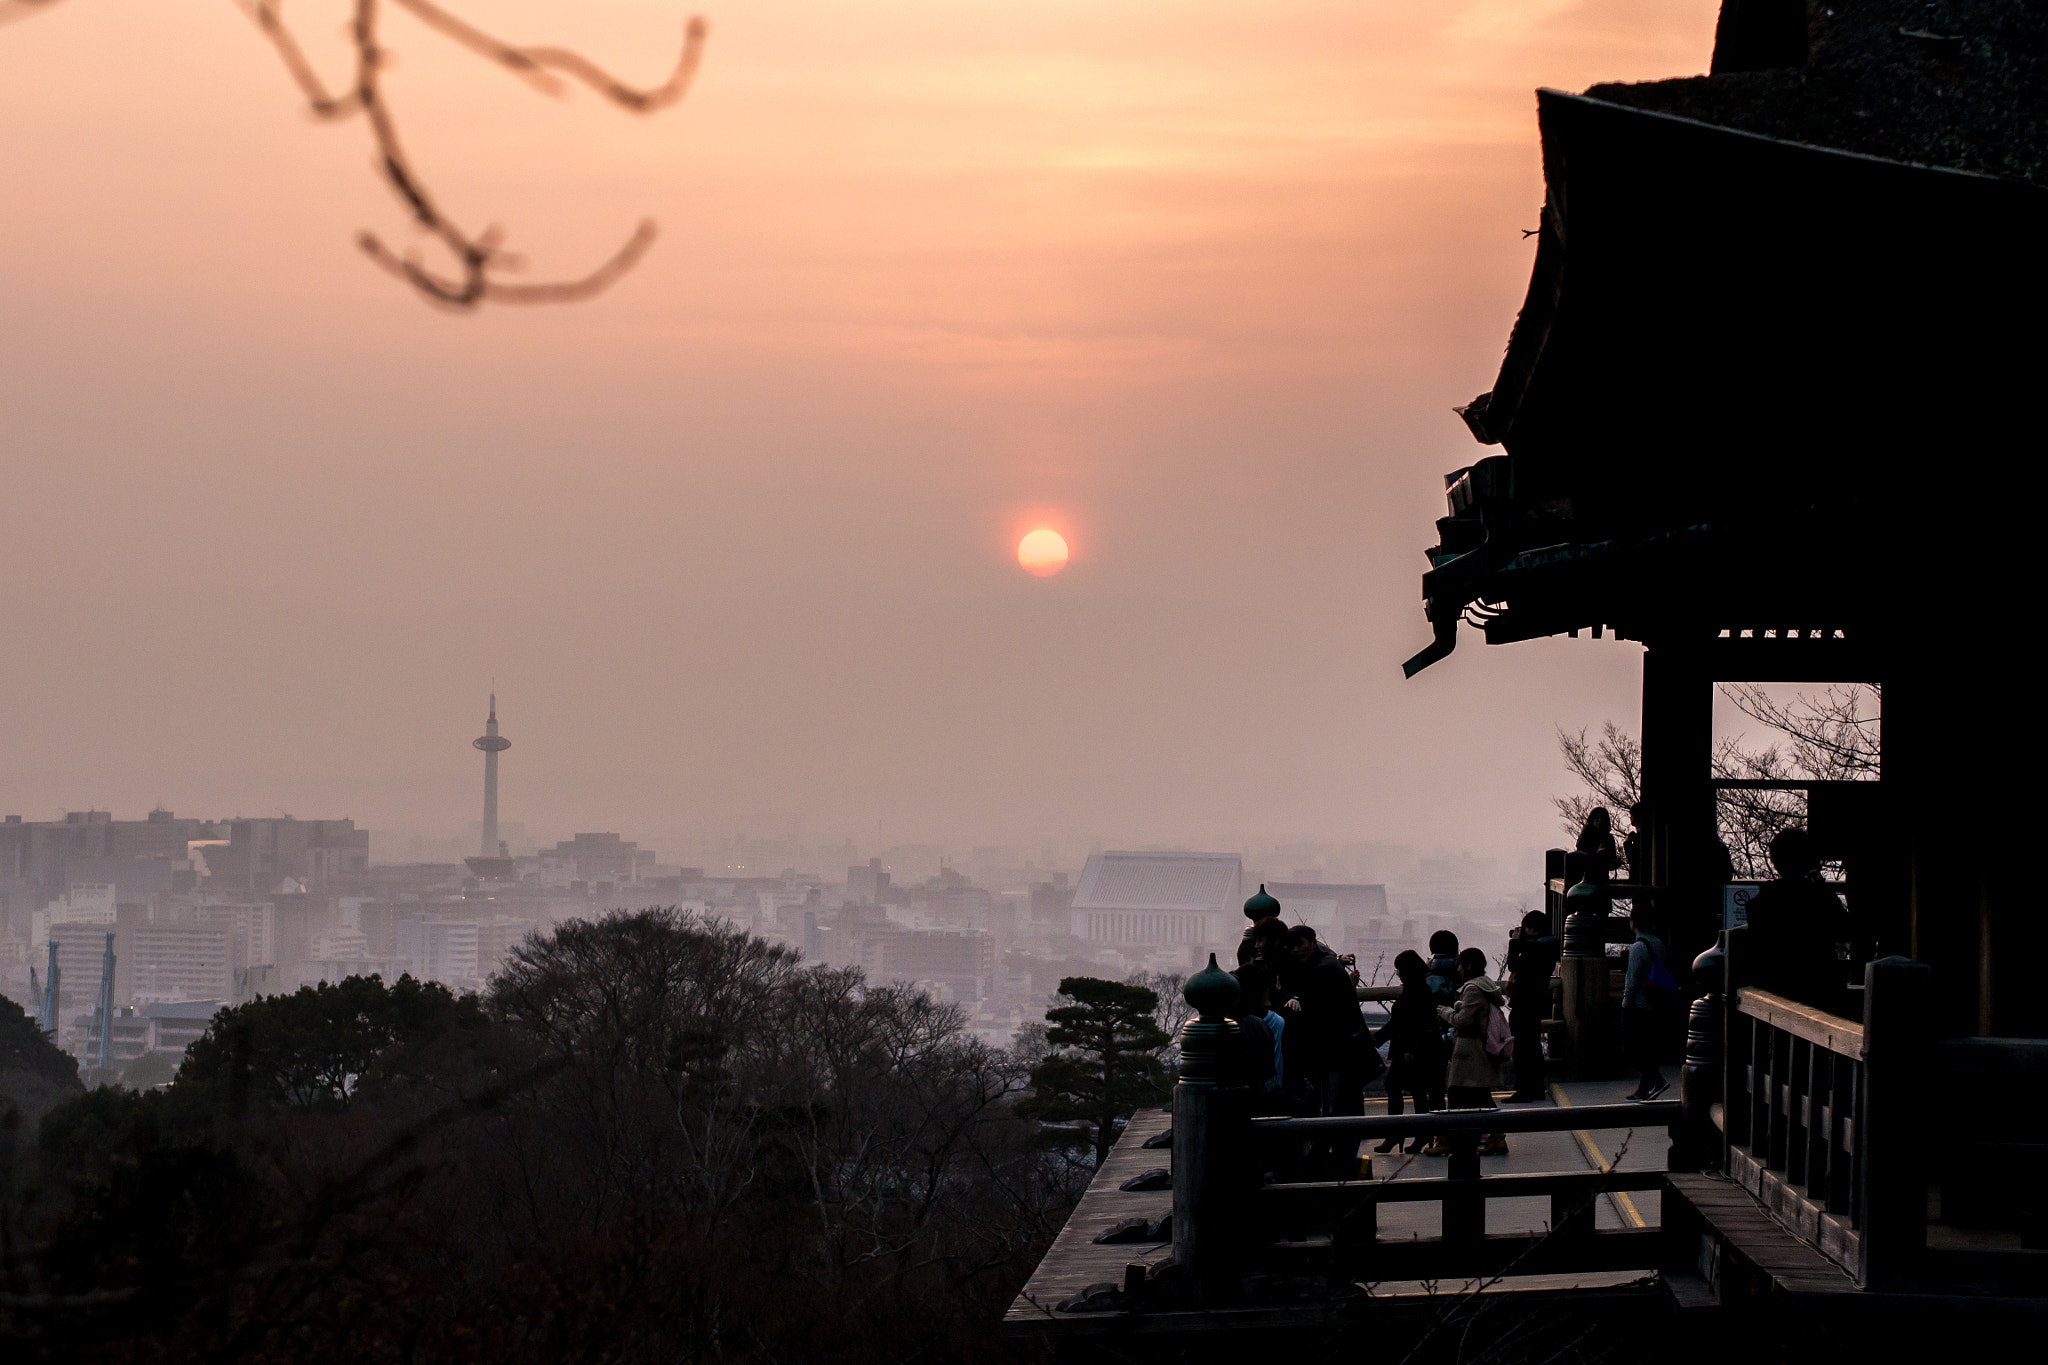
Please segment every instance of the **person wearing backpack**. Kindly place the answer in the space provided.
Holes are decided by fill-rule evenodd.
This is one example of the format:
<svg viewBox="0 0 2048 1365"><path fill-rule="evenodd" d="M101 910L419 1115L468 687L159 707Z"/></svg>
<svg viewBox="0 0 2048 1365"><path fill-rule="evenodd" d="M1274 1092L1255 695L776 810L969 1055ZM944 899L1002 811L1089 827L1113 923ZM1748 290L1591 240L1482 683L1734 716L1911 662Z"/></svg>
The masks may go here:
<svg viewBox="0 0 2048 1365"><path fill-rule="evenodd" d="M1630 918L1637 937L1629 949L1622 1004L1623 1045L1626 1055L1639 1069L1639 1085L1626 1099L1646 1102L1660 1096L1669 1086L1660 1069L1660 1060L1670 1023L1682 999L1678 980L1670 968L1668 948L1643 911L1637 910Z"/></svg>
<svg viewBox="0 0 2048 1365"><path fill-rule="evenodd" d="M1455 1003L1461 978L1457 967L1460 945L1457 935L1450 930L1438 930L1431 935L1429 942L1430 957L1426 963L1425 979L1430 990L1437 998L1437 1006L1448 1006Z"/></svg>
<svg viewBox="0 0 2048 1365"><path fill-rule="evenodd" d="M1448 1076L1449 1108L1495 1108L1492 1090L1498 1084L1505 1059L1513 1044L1503 1009L1506 997L1500 986L1486 975L1488 964L1484 950L1468 947L1456 958L1461 981L1455 1005L1439 1009L1439 1016L1453 1029L1454 1041ZM1508 1149L1503 1134L1487 1134L1480 1150L1480 1155L1506 1155Z"/></svg>
<svg viewBox="0 0 2048 1365"><path fill-rule="evenodd" d="M1431 1011L1439 1031L1436 1091L1439 1098L1437 1108L1448 1107L1443 1098L1446 1087L1445 1073L1452 1050L1453 1036L1441 1017L1443 1011L1455 1005L1461 978L1456 964L1461 945L1456 934L1448 930L1437 930L1428 939L1430 956L1425 965L1424 981L1431 999ZM1449 1148L1445 1139L1440 1135L1431 1140L1423 1152L1426 1156L1448 1156Z"/></svg>

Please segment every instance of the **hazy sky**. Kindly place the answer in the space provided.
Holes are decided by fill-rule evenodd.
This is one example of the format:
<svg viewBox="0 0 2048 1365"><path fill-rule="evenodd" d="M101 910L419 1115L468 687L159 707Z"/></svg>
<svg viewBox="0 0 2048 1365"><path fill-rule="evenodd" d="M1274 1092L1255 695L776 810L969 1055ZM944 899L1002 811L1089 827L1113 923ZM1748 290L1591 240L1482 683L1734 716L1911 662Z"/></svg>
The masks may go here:
<svg viewBox="0 0 2048 1365"><path fill-rule="evenodd" d="M393 14L391 94L414 161L460 222L502 222L539 277L577 272L651 215L663 236L640 270L593 304L451 317L423 306L355 253L357 229L406 236L359 124L313 125L266 45L229 0L76 0L0 31L0 591L5 593L0 808L43 819L69 808L351 817L379 828L453 834L477 815L484 694L495 677L506 735L503 814L553 838L577 828L976 842L1087 830L1117 843L1251 836L1403 841L1512 852L1554 839L1555 727L1636 719L1639 650L1607 640L1463 647L1413 682L1397 666L1427 640L1418 587L1446 472L1481 455L1449 408L1489 387L1526 281L1540 192L1533 90L1703 71L1717 0L1267 0L1260 5L1189 0L717 0L701 82L685 106L639 121L583 96L549 101ZM666 72L685 11L649 0L487 0L455 8L518 41L572 43L640 81ZM1068 535L1074 561L1050 580L1015 567L1016 538L1041 522ZM298 1L286 10L337 79L345 5Z"/></svg>

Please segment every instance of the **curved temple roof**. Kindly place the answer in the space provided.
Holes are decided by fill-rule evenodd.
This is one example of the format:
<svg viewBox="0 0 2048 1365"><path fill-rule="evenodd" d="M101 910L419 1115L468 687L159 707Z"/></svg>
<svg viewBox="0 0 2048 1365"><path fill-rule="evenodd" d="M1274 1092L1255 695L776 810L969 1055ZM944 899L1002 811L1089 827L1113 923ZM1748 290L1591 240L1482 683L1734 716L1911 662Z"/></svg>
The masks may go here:
<svg viewBox="0 0 2048 1365"><path fill-rule="evenodd" d="M1606 625L1627 636L1760 625L1837 626L1887 618L1909 602L1984 591L2022 571L2009 538L1977 537L1963 560L1941 538L1966 535L1987 481L2031 482L2034 399L2045 358L2037 320L2048 302L2048 190L2028 182L1787 140L1646 108L1660 85L1538 95L1547 198L1531 284L1494 388L1459 411L1477 439L1506 451L1446 477L1450 503L1423 587L1435 640L1405 665L1410 676L1451 652L1461 618L1497 643ZM1703 80L1753 82L1759 72Z"/></svg>

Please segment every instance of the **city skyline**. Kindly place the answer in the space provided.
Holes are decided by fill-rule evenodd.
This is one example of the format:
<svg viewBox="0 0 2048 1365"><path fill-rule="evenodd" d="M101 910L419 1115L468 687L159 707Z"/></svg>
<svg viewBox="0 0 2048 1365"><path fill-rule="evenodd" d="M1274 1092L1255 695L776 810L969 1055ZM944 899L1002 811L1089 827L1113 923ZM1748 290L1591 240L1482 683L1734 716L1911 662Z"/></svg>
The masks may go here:
<svg viewBox="0 0 2048 1365"><path fill-rule="evenodd" d="M1033 14L897 0L856 10L779 0L720 14L691 98L656 121L627 120L591 99L542 100L397 14L387 27L409 152L450 201L504 222L539 270L599 257L643 214L663 224L656 247L619 289L568 310L439 315L358 259L354 233L403 226L353 134L315 127L241 13L65 4L5 31L0 66L14 128L0 162L15 191L1 227L17 342L0 374L17 519L0 545L19 652L50 665L0 675L0 702L15 716L0 810L346 811L367 828L448 838L474 818L476 773L450 754L488 677L519 717L518 779L505 775L504 815L538 829L761 830L972 845L1025 832L1096 834L1120 844L1237 838L1395 839L1508 853L1549 843L1561 774L1549 733L1635 716L1638 651L1608 639L1468 651L1408 683L1398 668L1424 641L1412 527L1439 514L1441 473L1483 453L1450 410L1486 387L1525 285L1540 187L1532 90L1703 69L1713 0L1634 0L1615 6L1282 4L1257 19L1221 5L1055 6ZM636 81L672 65L679 11L639 0L578 14L519 0L478 19L573 46ZM1054 578L1020 571L1018 537L1054 527L1074 553ZM164 53L208 78L168 108L153 95ZM315 23L308 58L330 73L346 56Z"/></svg>

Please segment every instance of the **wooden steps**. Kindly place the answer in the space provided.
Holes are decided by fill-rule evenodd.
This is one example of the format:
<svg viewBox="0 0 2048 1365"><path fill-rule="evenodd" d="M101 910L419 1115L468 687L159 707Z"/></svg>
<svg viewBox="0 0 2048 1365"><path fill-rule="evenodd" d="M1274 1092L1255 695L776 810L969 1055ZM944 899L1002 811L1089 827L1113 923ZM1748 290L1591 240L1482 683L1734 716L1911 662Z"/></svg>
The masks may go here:
<svg viewBox="0 0 2048 1365"><path fill-rule="evenodd" d="M1667 1177L1662 1224L1668 1235L1665 1270L1668 1277L1697 1276L1716 1303L1728 1308L1766 1297L1855 1294L1860 1291L1845 1270L1812 1246L1789 1233L1743 1186L1713 1174L1672 1174ZM1696 1293L1687 1298L1696 1305Z"/></svg>

